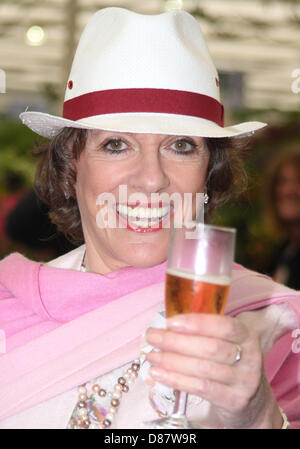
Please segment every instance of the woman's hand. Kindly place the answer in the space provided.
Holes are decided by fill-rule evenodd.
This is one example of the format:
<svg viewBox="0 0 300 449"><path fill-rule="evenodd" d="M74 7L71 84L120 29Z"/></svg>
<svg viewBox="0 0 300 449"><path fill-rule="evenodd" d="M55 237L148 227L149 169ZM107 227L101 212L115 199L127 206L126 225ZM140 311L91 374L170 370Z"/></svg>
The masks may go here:
<svg viewBox="0 0 300 449"><path fill-rule="evenodd" d="M167 320L168 329L149 329L146 335L147 341L161 351L148 354L147 358L153 365L149 372L152 378L173 388L197 395L210 402L215 408L225 427L232 428L280 428L282 424L282 418L271 389L265 376L262 353L258 335L253 331L249 329L237 318L206 314L182 314ZM241 352L241 359L236 361L240 348Z"/></svg>

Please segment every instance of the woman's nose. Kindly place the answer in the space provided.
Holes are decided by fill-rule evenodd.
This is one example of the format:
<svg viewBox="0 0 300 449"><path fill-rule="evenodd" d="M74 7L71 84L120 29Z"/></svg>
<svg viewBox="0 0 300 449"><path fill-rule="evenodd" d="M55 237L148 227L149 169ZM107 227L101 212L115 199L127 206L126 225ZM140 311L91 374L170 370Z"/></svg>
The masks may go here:
<svg viewBox="0 0 300 449"><path fill-rule="evenodd" d="M159 192L166 188L169 184L169 179L166 173L161 160L160 155L157 151L153 151L153 148L149 148L149 150L145 149L140 155L139 159L136 163L135 168L130 178L130 188L136 192L149 193Z"/></svg>

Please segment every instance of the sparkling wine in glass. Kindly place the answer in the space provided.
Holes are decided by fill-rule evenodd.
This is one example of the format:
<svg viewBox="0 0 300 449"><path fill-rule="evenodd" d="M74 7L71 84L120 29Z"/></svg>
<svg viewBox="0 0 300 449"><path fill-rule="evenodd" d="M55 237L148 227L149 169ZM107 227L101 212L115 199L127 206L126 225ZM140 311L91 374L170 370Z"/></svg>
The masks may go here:
<svg viewBox="0 0 300 449"><path fill-rule="evenodd" d="M184 227L173 230L170 242L166 278L165 300L166 304L166 317L169 318L178 314L207 313L222 314L225 308L230 286L235 245L235 229L195 223L192 231ZM186 418L186 413L188 393L175 390L175 402L173 412L167 417L147 423L150 428L183 429L193 428Z"/></svg>

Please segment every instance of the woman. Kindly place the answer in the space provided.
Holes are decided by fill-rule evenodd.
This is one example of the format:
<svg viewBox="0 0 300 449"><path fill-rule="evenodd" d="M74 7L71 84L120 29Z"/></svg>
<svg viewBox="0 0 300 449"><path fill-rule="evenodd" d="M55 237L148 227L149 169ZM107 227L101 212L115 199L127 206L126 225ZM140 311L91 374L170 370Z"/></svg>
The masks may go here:
<svg viewBox="0 0 300 449"><path fill-rule="evenodd" d="M36 183L41 199L51 206L51 218L59 229L84 245L47 264L34 263L17 254L8 256L0 265L2 325L7 337L6 352L2 357L0 369L1 427L134 428L171 410L173 387L191 393L187 416L198 425L221 428L287 428L286 414L293 427L299 426L298 385L297 371L299 363L291 333L299 328L298 294L242 267L235 266L226 316L180 315L168 321L168 330L158 329L163 327L164 278L170 229L174 224L173 209L160 200L153 200L153 194L190 194L192 212L195 219L197 193L205 192L206 216L236 187L241 176L237 155L230 139L253 132L265 125L254 122L223 128L223 107L219 101L219 80L197 23L187 12L175 11L155 16L136 14L120 8L107 8L96 13L88 24L80 40L68 82L62 118L34 112L22 113L21 118L25 124L40 134L52 138L48 148L39 150L40 160ZM117 216L119 226L109 226L109 220ZM145 195L137 208L135 193ZM103 208L103 197L116 199ZM125 185L128 196L124 201L122 189Z"/></svg>
<svg viewBox="0 0 300 449"><path fill-rule="evenodd" d="M273 165L270 175L268 193L268 207L269 215L279 234L285 240L274 250L269 264L266 268L266 272L271 275L274 280L297 290L300 290L300 280L298 275L300 267L300 154L299 150L292 150L279 156Z"/></svg>

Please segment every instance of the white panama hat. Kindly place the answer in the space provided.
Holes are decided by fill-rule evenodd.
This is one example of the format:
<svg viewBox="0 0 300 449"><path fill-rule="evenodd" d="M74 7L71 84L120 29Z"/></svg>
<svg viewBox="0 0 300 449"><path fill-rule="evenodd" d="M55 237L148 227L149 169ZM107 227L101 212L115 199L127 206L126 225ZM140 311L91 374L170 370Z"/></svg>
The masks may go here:
<svg viewBox="0 0 300 449"><path fill-rule="evenodd" d="M260 122L247 122L224 128L224 108L220 102L219 83L218 75L197 21L193 16L183 10L176 10L156 15L143 15L119 7L108 7L100 10L93 15L84 30L78 45L67 84L63 109L63 118L45 113L25 111L20 116L22 122L41 136L51 138L58 134L64 127L71 127L87 129L99 129L123 132L199 136L206 137L229 137L250 134L266 125Z"/></svg>

